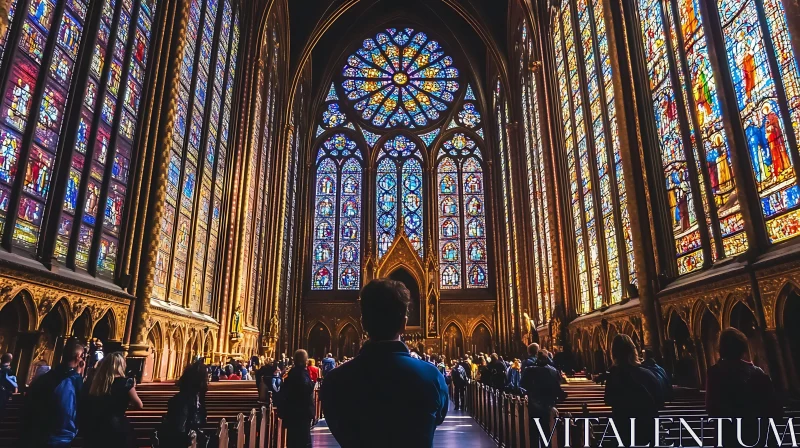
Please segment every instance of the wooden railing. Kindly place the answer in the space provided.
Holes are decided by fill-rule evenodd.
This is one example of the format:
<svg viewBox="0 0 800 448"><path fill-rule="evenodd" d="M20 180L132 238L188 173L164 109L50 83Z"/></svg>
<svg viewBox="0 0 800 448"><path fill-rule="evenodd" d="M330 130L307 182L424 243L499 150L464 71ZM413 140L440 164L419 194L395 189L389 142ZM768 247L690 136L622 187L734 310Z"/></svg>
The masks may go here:
<svg viewBox="0 0 800 448"><path fill-rule="evenodd" d="M278 417L277 409L274 405L271 392L269 396L268 406L262 406L259 413L254 407L247 418L243 413L238 414L235 428L236 448L286 448L286 431L283 425L282 419ZM229 423L223 418L220 422L218 432L219 448L228 448L230 441ZM318 422L322 415L322 408L319 396L319 385L316 385L314 390L315 410L314 425ZM193 442L192 448L196 447Z"/></svg>
<svg viewBox="0 0 800 448"><path fill-rule="evenodd" d="M500 446L512 448L528 447L531 439L530 419L528 414L527 397L521 397L506 393L477 382L473 381L468 384L466 392L466 410Z"/></svg>

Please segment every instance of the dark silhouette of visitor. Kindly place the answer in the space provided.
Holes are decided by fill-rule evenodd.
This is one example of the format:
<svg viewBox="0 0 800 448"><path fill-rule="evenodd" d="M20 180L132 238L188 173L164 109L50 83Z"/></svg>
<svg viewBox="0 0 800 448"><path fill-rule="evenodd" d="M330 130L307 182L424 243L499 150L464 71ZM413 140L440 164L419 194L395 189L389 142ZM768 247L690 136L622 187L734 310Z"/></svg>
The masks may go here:
<svg viewBox="0 0 800 448"><path fill-rule="evenodd" d="M736 422L736 418L742 418L741 440L744 445L738 443L736 423L728 423L723 423L723 439L725 447L752 446L760 439L759 446L763 446L768 427L766 423L761 424L760 436L758 418L765 422L768 417L778 418L782 416L782 407L770 378L765 372L750 361L750 349L746 335L737 329L731 327L722 331L719 337L719 346L720 360L713 366L708 369L706 395L706 409L710 417L719 418L731 418Z"/></svg>
<svg viewBox="0 0 800 448"><path fill-rule="evenodd" d="M634 444L645 446L649 443L654 445L654 420L658 415L658 411L663 405L663 392L662 385L657 376L649 369L641 365L635 345L629 335L619 334L613 338L611 349L612 359L614 363L607 376L604 397L605 403L612 407L612 415L622 441L625 446L630 446ZM631 441L631 425L630 421L631 417L636 417L636 441Z"/></svg>
<svg viewBox="0 0 800 448"><path fill-rule="evenodd" d="M61 364L36 379L29 388L24 411L24 433L27 438L22 446L28 447L69 447L78 432L78 400L83 384L82 372L85 367L86 354L82 345L76 342L70 342L65 349Z"/></svg>
<svg viewBox="0 0 800 448"><path fill-rule="evenodd" d="M278 414L287 430L287 448L304 448L310 446L310 437L311 423L315 416L314 383L309 375L308 364L308 353L301 349L294 353L294 365L289 371L286 378L277 395Z"/></svg>
<svg viewBox="0 0 800 448"><path fill-rule="evenodd" d="M360 300L363 327L369 338L355 358L329 372L322 383L321 396L324 414L332 433L343 448L360 447L431 447L436 426L443 422L449 405L448 390L445 380L434 365L412 357L401 336L405 330L410 292L401 282L386 279L376 279L368 283L361 291Z"/></svg>

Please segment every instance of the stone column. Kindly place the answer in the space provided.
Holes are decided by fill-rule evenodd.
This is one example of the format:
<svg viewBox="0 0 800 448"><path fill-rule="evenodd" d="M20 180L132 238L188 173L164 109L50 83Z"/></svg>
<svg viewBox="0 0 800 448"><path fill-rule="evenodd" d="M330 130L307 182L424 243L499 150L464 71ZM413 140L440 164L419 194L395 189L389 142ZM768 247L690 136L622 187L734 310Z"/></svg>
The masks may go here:
<svg viewBox="0 0 800 448"><path fill-rule="evenodd" d="M696 385L700 388L704 388L706 381L706 374L708 367L707 362L707 358L703 341L699 338L694 338L694 354L696 358L697 374L698 374L697 378L699 383Z"/></svg>
<svg viewBox="0 0 800 448"><path fill-rule="evenodd" d="M612 69L620 148L634 251L639 298L642 315L643 342L646 348L652 349L654 353L660 353L660 308L656 295L656 276L653 241L646 237L651 234L649 218L651 211L648 205L646 174L643 162L645 157L638 111L640 100L646 107L645 97L647 84L642 88L642 80L636 78L631 59L631 50L627 45L638 41L625 35L627 24L623 16L625 10L618 0L603 0L608 37L610 62ZM637 32L631 27L629 35Z"/></svg>
<svg viewBox="0 0 800 448"><path fill-rule="evenodd" d="M155 144L154 174L153 178L155 185L150 194L150 205L144 225L145 229L143 233L143 256L140 270L144 275L139 277L136 298L129 356L142 359L148 355L149 347L147 343L148 321L150 313L150 300L153 292L155 263L158 251L158 234L161 218L163 214L166 191L166 180L175 114L183 49L185 44L190 1L178 1L164 4L170 10L166 17L166 25L164 50L168 50L168 63L164 72L159 71L155 85L166 89L161 103L166 105L166 113L158 124L157 140Z"/></svg>
<svg viewBox="0 0 800 448"><path fill-rule="evenodd" d="M776 389L783 391L788 391L790 387L786 366L780 344L778 335L775 329L767 329L762 331L762 338L770 369L769 373L776 386Z"/></svg>

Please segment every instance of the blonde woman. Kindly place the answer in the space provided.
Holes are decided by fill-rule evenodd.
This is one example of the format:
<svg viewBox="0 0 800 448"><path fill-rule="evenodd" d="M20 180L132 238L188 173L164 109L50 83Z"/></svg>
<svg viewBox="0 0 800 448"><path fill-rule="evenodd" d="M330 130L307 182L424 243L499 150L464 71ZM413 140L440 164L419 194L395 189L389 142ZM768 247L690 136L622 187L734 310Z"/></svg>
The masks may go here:
<svg viewBox="0 0 800 448"><path fill-rule="evenodd" d="M126 378L126 363L124 355L120 351L106 356L97 364L95 373L90 383L84 386L84 391L88 390L83 399L81 413L81 433L85 439L87 447L130 447L135 446L135 439L129 422L125 414L128 408L138 410L143 408L143 404L136 391L134 379Z"/></svg>

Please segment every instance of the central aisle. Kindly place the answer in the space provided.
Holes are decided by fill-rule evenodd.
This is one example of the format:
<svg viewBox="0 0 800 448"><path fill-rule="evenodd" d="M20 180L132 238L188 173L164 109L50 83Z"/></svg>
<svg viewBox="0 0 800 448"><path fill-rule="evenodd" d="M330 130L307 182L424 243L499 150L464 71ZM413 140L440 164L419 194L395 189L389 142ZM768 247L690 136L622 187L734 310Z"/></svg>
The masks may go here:
<svg viewBox="0 0 800 448"><path fill-rule="evenodd" d="M453 411L451 402L449 411L444 423L436 429L433 448L486 448L498 446L469 415L462 411ZM339 446L323 418L316 427L312 428L312 448L331 448Z"/></svg>

